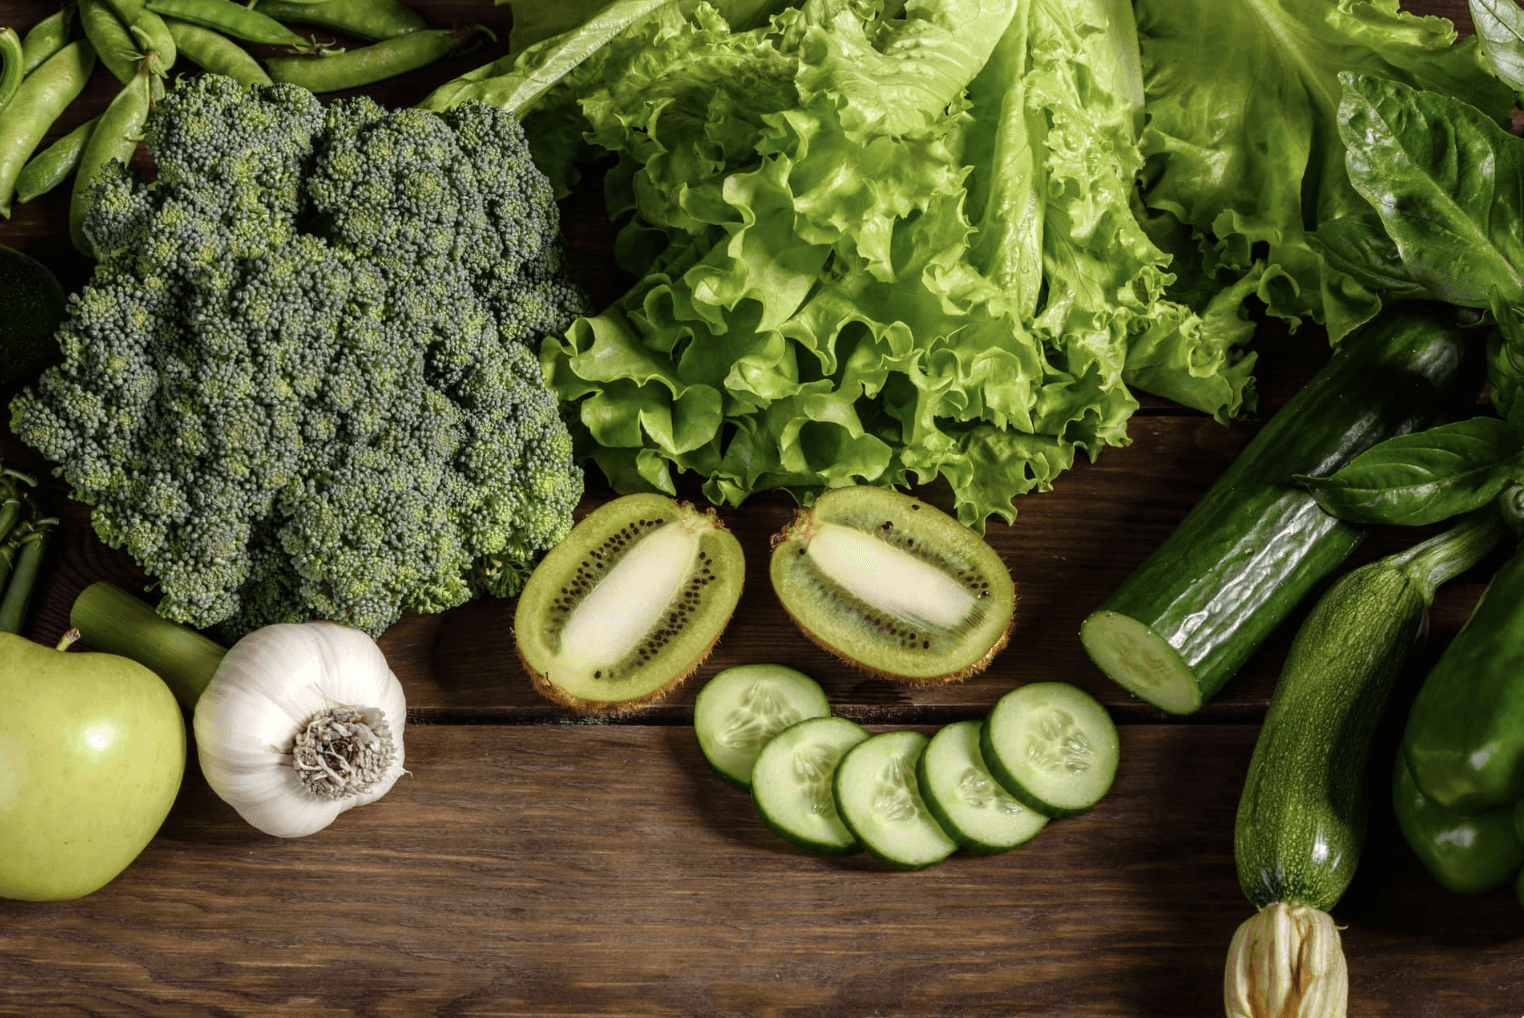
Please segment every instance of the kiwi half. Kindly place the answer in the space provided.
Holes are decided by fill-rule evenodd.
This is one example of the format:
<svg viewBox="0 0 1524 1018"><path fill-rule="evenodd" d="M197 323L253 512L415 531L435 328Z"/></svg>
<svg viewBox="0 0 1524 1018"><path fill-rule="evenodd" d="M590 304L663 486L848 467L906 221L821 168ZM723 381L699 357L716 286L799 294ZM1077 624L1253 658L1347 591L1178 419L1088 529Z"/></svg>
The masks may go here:
<svg viewBox="0 0 1524 1018"><path fill-rule="evenodd" d="M618 711L658 700L696 669L717 642L739 601L745 564L739 544L710 509L702 511L653 493L616 498L588 515L539 563L521 592L515 616L515 637L519 655L538 691L557 703L584 711Z"/></svg>
<svg viewBox="0 0 1524 1018"><path fill-rule="evenodd" d="M927 503L889 489L863 486L829 490L797 515L772 541L771 582L782 604L807 637L849 663L886 678L924 684L959 680L984 669L1007 641L1015 604L1015 586L1002 560L979 535Z"/></svg>

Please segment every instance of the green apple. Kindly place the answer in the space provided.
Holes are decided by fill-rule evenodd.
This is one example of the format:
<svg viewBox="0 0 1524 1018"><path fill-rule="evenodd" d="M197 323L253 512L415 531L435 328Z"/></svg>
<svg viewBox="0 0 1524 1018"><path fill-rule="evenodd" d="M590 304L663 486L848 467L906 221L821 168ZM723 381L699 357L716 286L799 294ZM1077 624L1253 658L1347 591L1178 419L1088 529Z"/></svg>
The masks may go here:
<svg viewBox="0 0 1524 1018"><path fill-rule="evenodd" d="M70 653L0 632L0 897L34 901L67 900L90 894L112 880L138 856L159 829L176 796L185 768L187 737L183 715L172 693L156 674L129 659L102 653Z"/></svg>

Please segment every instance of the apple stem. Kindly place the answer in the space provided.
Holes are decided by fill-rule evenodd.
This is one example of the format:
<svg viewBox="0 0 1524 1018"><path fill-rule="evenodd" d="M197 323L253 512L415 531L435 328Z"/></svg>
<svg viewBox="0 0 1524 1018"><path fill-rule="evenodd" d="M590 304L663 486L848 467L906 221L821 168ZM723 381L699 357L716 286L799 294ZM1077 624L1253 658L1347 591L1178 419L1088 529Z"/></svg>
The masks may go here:
<svg viewBox="0 0 1524 1018"><path fill-rule="evenodd" d="M57 644L55 649L59 651L66 651L76 642L80 640L81 636L80 630L76 627L72 627L65 632Z"/></svg>
<svg viewBox="0 0 1524 1018"><path fill-rule="evenodd" d="M90 585L77 597L71 610L70 623L80 630L84 642L97 649L122 656L138 662L160 676L186 710L192 710L215 674L226 652L225 648L189 627L159 615L152 606L113 584L102 581Z"/></svg>

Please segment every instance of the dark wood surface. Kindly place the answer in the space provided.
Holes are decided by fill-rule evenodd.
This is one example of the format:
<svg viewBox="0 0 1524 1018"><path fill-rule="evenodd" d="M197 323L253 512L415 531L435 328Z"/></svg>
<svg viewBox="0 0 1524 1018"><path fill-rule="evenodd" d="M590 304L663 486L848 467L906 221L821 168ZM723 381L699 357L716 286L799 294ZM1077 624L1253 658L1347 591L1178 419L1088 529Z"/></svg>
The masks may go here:
<svg viewBox="0 0 1524 1018"><path fill-rule="evenodd" d="M140 859L107 888L72 904L0 903L0 1015L722 1015L759 1016L1220 1015L1222 965L1231 932L1252 910L1238 889L1232 858L1233 817L1245 768L1293 626L1271 641L1199 716L1173 720L1126 695L1091 666L1075 638L1080 619L1166 535L1272 412L1327 356L1321 332L1265 328L1259 339L1263 414L1228 427L1150 398L1128 428L1133 443L1063 475L1052 492L1022 498L1014 525L991 522L988 537L1016 577L1020 599L1011 645L984 675L950 686L913 689L855 674L796 633L766 582L766 541L793 513L788 497L768 494L722 514L747 551L749 584L728 632L701 671L661 703L612 720L582 718L535 695L512 650L511 601L478 601L442 615L405 617L380 640L409 697L408 774L386 798L299 842L265 837L242 823L192 768L167 823ZM691 733L692 700L705 679L728 666L757 660L791 664L821 679L837 712L879 729L980 717L1004 691L1039 678L1069 680L1099 696L1122 727L1122 765L1111 795L1087 816L1051 824L1029 845L1002 857L956 856L926 872L893 873L863 857L827 860L794 850L765 831L747 798L710 775ZM1379 793L1361 871L1337 911L1351 972L1351 1016L1504 1016L1524 1014L1524 915L1508 889L1465 900L1441 890L1402 842ZM48 481L65 526L28 633L50 643L64 630L72 597L97 578L140 587L147 578L93 536L86 511ZM65 200L56 194L17 208L0 241L40 257L72 285L89 270L68 248ZM600 301L619 292L595 188L564 204L579 276ZM1464 620L1483 587L1482 569L1441 591L1414 678ZM495 55L499 48L366 90L394 106L418 101L435 84ZM506 38L508 12L486 3L416 1L432 22L485 21ZM60 131L99 110L113 90L102 72ZM1403 546L1413 535L1378 531L1356 552L1352 565ZM49 6L0 0L0 24L31 25ZM5 434L0 458L47 473L48 464ZM1438 0L1408 8L1465 20L1462 2ZM580 514L610 497L593 477ZM947 509L950 493L936 484L918 493Z"/></svg>

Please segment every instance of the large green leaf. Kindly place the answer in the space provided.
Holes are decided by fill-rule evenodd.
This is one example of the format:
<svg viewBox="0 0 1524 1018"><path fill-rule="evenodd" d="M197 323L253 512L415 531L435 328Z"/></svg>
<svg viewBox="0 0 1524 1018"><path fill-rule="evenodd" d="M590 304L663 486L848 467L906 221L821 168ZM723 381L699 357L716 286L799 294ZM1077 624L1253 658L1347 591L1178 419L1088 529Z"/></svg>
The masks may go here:
<svg viewBox="0 0 1524 1018"><path fill-rule="evenodd" d="M1488 64L1499 79L1519 94L1524 95L1524 10L1516 0L1468 0L1473 23Z"/></svg>

